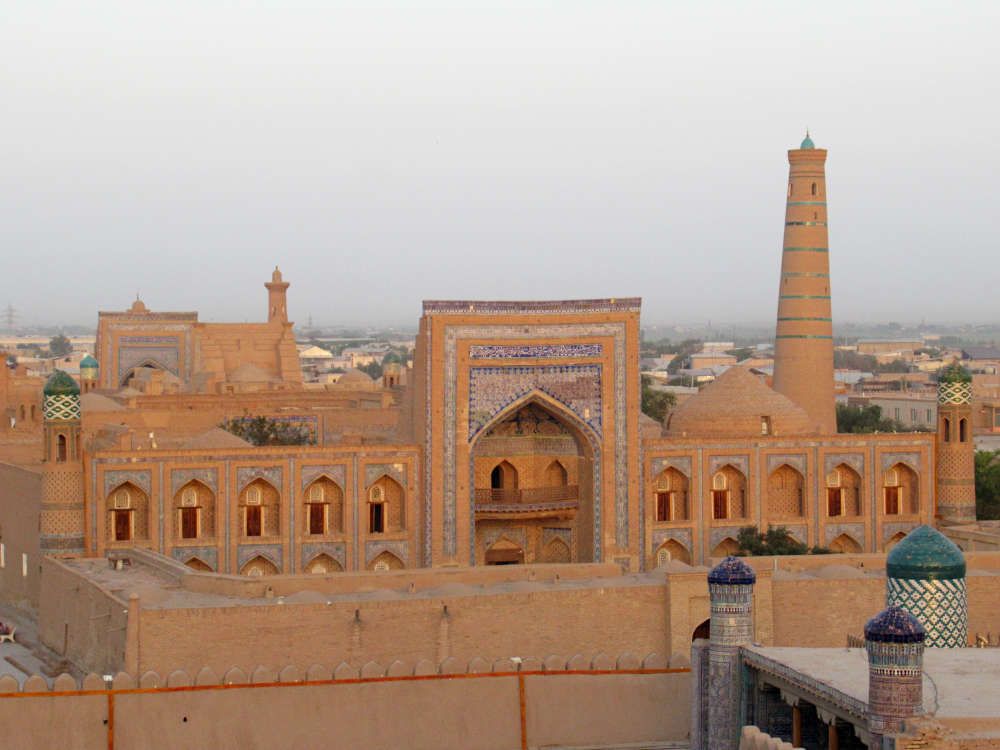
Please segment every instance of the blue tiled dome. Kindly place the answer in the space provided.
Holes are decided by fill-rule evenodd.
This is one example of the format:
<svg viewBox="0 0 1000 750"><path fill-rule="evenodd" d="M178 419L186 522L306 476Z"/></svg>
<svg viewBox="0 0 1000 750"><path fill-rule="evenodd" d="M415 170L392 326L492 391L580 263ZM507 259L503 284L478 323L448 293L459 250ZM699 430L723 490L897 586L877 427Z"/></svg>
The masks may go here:
<svg viewBox="0 0 1000 750"><path fill-rule="evenodd" d="M80 395L80 388L73 378L62 370L55 370L45 383L43 389L43 395L47 396L68 395Z"/></svg>
<svg viewBox="0 0 1000 750"><path fill-rule="evenodd" d="M898 606L893 604L868 621L864 628L865 639L872 642L891 643L917 643L925 641L925 631L923 625L910 613Z"/></svg>
<svg viewBox="0 0 1000 750"><path fill-rule="evenodd" d="M94 357L87 353L80 361L79 366L82 369L86 368L95 369L99 368L99 363Z"/></svg>
<svg viewBox="0 0 1000 750"><path fill-rule="evenodd" d="M815 149L814 143L811 138L807 130L806 136L802 142L801 141L800 149Z"/></svg>
<svg viewBox="0 0 1000 750"><path fill-rule="evenodd" d="M966 576L966 564L962 551L950 540L934 528L926 525L922 525L913 530L891 550L887 557L886 566L887 577L900 579L925 580L958 579Z"/></svg>
<svg viewBox="0 0 1000 750"><path fill-rule="evenodd" d="M753 585L756 580L756 575L753 569L742 560L736 557L729 556L712 569L708 576L708 584L739 585Z"/></svg>

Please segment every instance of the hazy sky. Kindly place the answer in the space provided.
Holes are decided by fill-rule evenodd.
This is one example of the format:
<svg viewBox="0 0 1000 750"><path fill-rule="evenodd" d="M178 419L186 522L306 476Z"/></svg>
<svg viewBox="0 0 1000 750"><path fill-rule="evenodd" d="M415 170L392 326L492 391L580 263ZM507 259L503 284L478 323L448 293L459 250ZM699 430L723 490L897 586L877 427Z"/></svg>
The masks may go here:
<svg viewBox="0 0 1000 750"><path fill-rule="evenodd" d="M94 323L97 309L122 309L139 293L152 309L199 310L205 320L261 320L267 311L263 282L277 262L290 282L291 318L329 324L363 321L416 324L421 299L643 297L643 321L766 321L775 315L787 167L785 149L797 146L807 125L819 147L826 147L835 320L997 320L1000 67L1000 2L586 2L268 2L64 2L7 0L0 5L0 306L13 303L25 321Z"/></svg>

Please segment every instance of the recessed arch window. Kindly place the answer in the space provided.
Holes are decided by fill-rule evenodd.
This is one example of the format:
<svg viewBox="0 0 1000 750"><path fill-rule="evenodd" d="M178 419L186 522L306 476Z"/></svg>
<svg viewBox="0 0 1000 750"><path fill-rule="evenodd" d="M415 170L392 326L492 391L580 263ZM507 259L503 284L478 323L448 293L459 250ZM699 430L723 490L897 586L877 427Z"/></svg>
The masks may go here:
<svg viewBox="0 0 1000 750"><path fill-rule="evenodd" d="M818 195L817 194L817 183L813 182L811 186L811 194L814 196Z"/></svg>

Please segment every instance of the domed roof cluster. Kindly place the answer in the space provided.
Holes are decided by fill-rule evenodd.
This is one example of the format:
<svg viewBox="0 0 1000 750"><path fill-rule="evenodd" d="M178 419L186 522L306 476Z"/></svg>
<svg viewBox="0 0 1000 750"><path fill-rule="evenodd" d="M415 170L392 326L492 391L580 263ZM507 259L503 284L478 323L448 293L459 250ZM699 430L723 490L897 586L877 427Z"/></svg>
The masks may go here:
<svg viewBox="0 0 1000 750"><path fill-rule="evenodd" d="M732 556L728 556L708 573L708 584L733 585L751 585L755 583L756 579L755 571L749 565L739 558Z"/></svg>
<svg viewBox="0 0 1000 750"><path fill-rule="evenodd" d="M926 525L922 525L913 530L889 552L886 562L886 575L890 578L918 580L942 580L963 578L966 574L966 563L962 551L950 540L934 528Z"/></svg>
<svg viewBox="0 0 1000 750"><path fill-rule="evenodd" d="M73 395L80 395L80 390L79 386L73 378L65 372L61 370L55 370L46 382L43 388L43 396Z"/></svg>
<svg viewBox="0 0 1000 750"><path fill-rule="evenodd" d="M924 628L917 618L899 606L892 605L881 612L867 622L864 628L865 640L882 643L916 643L923 642L926 636Z"/></svg>
<svg viewBox="0 0 1000 750"><path fill-rule="evenodd" d="M723 437L760 436L763 417L768 417L770 422L769 430L771 434L782 436L813 434L812 423L806 411L786 397L767 386L760 377L752 374L747 368L737 366L730 368L700 392L686 401L673 412L668 422L666 433L670 436L705 437Z"/></svg>

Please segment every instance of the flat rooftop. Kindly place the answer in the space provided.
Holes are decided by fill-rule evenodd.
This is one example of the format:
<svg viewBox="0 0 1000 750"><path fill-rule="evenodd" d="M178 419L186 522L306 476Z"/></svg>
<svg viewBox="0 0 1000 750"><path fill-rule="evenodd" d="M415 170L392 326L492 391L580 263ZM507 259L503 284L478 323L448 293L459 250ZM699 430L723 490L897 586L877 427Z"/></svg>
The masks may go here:
<svg viewBox="0 0 1000 750"><path fill-rule="evenodd" d="M929 648L924 650L924 676L923 685L924 709L927 716L947 723L951 720L992 719L987 728L1000 737L1000 704L997 700L997 690L1000 686L1000 648L973 649L949 649ZM868 705L868 664L865 650L854 648L812 648L751 646L745 649L748 654L748 662L768 672L768 666L788 669L821 686L823 694L835 699L838 695L842 698L841 705Z"/></svg>

